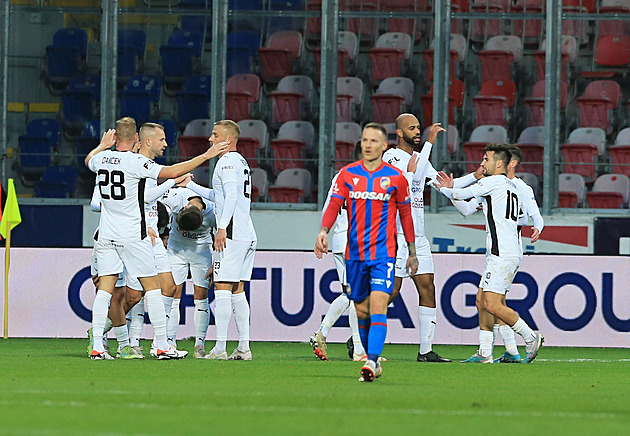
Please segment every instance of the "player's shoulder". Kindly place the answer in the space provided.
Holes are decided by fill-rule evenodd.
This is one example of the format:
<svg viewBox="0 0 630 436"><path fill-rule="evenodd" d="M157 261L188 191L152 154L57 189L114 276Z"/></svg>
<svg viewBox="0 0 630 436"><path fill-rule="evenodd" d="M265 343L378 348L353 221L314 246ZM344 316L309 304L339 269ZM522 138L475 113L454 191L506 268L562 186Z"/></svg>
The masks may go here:
<svg viewBox="0 0 630 436"><path fill-rule="evenodd" d="M382 159L389 164L393 165L397 162L402 161L406 156L406 152L396 147L392 147L384 152Z"/></svg>
<svg viewBox="0 0 630 436"><path fill-rule="evenodd" d="M238 168L243 166L247 166L247 162L239 152L233 151L225 154L219 158L216 165L217 169L223 171L234 170Z"/></svg>
<svg viewBox="0 0 630 436"><path fill-rule="evenodd" d="M377 171L384 173L384 175L389 176L393 176L397 175L400 176L404 176L403 172L399 169L393 165L385 161L383 161L383 167Z"/></svg>

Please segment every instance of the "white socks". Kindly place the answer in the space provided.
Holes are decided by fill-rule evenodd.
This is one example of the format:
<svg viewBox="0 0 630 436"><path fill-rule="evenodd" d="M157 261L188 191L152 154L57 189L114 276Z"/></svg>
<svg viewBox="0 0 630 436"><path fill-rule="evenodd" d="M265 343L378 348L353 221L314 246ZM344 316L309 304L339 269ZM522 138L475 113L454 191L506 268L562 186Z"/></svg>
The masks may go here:
<svg viewBox="0 0 630 436"><path fill-rule="evenodd" d="M354 346L354 353L361 356L367 354L363 347L359 333L357 313L353 302L350 301L348 317L349 315L349 324L351 329Z"/></svg>
<svg viewBox="0 0 630 436"><path fill-rule="evenodd" d="M526 343L532 342L537 338L533 330L519 317L517 321L511 328L522 337Z"/></svg>
<svg viewBox="0 0 630 436"><path fill-rule="evenodd" d="M114 332L116 336L118 344L118 351L119 351L126 346L130 345L129 337L128 335L128 331L126 325L122 325L122 326L113 327Z"/></svg>
<svg viewBox="0 0 630 436"><path fill-rule="evenodd" d="M232 292L228 290L214 290L215 298L216 337L215 352L220 353L226 351L226 347L228 328L232 313Z"/></svg>
<svg viewBox="0 0 630 436"><path fill-rule="evenodd" d="M418 306L418 313L420 336L420 354L425 354L431 351L434 338L436 323L436 315L437 311L436 308L431 308L423 306Z"/></svg>
<svg viewBox="0 0 630 436"><path fill-rule="evenodd" d="M169 297L162 295L166 316L169 317L174 299L174 297Z"/></svg>
<svg viewBox="0 0 630 436"><path fill-rule="evenodd" d="M492 356L493 340L493 332L491 331L479 330L479 354L484 357Z"/></svg>
<svg viewBox="0 0 630 436"><path fill-rule="evenodd" d="M501 335L507 352L513 355L518 354L518 350L516 344L514 332L510 326L506 325L499 325L499 331Z"/></svg>
<svg viewBox="0 0 630 436"><path fill-rule="evenodd" d="M168 340L171 344L176 346L177 332L180 321L180 299L173 299L172 302L170 312L167 323L167 336Z"/></svg>
<svg viewBox="0 0 630 436"><path fill-rule="evenodd" d="M147 305L147 309L150 320L153 326L156 344L157 348L161 350L167 350L168 348L166 333L166 317L161 293L160 289L155 289L153 290L149 290L145 292L145 298Z"/></svg>
<svg viewBox="0 0 630 436"><path fill-rule="evenodd" d="M130 318L129 331L129 338L131 346L139 346L139 342L144 322L145 307L144 306L144 295L137 304L130 310L129 314Z"/></svg>
<svg viewBox="0 0 630 436"><path fill-rule="evenodd" d="M94 341L94 345L93 349L98 352L104 352L103 343L103 334L106 322L112 295L102 290L98 290L95 297L93 305L92 314L93 318L92 325Z"/></svg>
<svg viewBox="0 0 630 436"><path fill-rule="evenodd" d="M195 311L193 317L195 328L195 346L204 346L206 338L209 321L209 307L208 298L198 300L194 300Z"/></svg>
<svg viewBox="0 0 630 436"><path fill-rule="evenodd" d="M350 302L346 294L342 293L332 302L321 324L320 329L324 337L327 337L330 330L334 324L345 311L349 307Z"/></svg>
<svg viewBox="0 0 630 436"><path fill-rule="evenodd" d="M238 338L239 342L238 346L238 350L244 352L249 351L250 329L250 308L244 292L231 294L231 303L238 334Z"/></svg>

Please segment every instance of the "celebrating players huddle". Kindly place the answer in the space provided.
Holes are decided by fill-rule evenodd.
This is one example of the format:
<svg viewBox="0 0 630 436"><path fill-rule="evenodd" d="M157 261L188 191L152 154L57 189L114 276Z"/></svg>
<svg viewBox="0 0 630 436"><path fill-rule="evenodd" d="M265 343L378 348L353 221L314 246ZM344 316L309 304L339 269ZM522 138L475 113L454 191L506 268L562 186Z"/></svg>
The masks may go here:
<svg viewBox="0 0 630 436"><path fill-rule="evenodd" d="M215 123L208 150L195 158L169 166L159 165L152 160L161 155L167 146L163 126L146 122L137 134L134 120L128 117L117 121L116 130L105 131L100 144L86 156L86 165L97 174L96 185L91 207L101 213L94 249L92 271L97 286L88 353L92 360L112 360L105 337L108 330L113 329L118 342L117 357L124 359L144 358L139 342L144 315L144 300L155 333L150 354L160 360L183 359L188 353L177 349L175 340L179 316L179 301L184 283L190 272L194 286L195 322L195 342L194 357L215 360L251 360L252 356L249 346L249 307L244 292L244 281L250 281L257 238L250 216L250 194L246 187L251 186L250 171L246 161L236 150L240 130L236 122L225 120ZM213 349L206 354L205 342L209 321L208 292L211 276L215 284L217 340ZM193 183L191 171L215 156L219 156L213 176L213 190ZM170 209L171 227L166 248L158 236L159 201ZM226 349L227 332L232 313L234 313L239 339L238 347L228 356ZM126 326L126 313L130 320L130 327ZM158 185L157 178L168 180ZM212 229L217 232L213 243Z"/></svg>
<svg viewBox="0 0 630 436"><path fill-rule="evenodd" d="M243 284L251 279L257 238L250 215L251 184L249 164L235 149L240 132L237 124L228 120L216 122L205 154L171 166L158 165L153 159L162 155L167 145L162 125L145 123L137 135L134 119L124 118L118 121L115 130L106 131L100 143L86 158L86 165L98 175L91 207L101 213L94 249L92 271L97 286L88 354L94 360L111 360L105 334L112 328L118 341L117 357L125 359L144 358L139 342L146 307L155 333L150 355L160 360L181 359L188 353L177 349L176 339L180 298L184 282L190 273L194 287L195 358L222 360L252 360L249 344L249 308ZM326 335L338 317L349 307L352 337L348 342L350 358L362 362L359 381L370 382L382 375L382 353L387 333L387 307L399 294L404 277L412 278L419 297L418 317L420 332L418 362L451 362L432 350L437 317L433 260L424 228L424 187L428 185L440 190L464 216L483 209L486 220L487 243L486 262L477 296L480 326L478 351L464 363L530 363L535 359L544 340L541 334L533 331L504 301L522 259L520 228L533 218L533 243L545 226L530 188L514 175L522 156L517 147L506 144L488 144L478 171L456 179L435 169L428 160L435 140L444 129L438 124L432 125L420 152L422 133L417 117L404 113L396 119L397 146L389 150L384 126L371 122L364 127L356 155L359 160L342 168L333 180L322 215L321 229L316 239L315 253L319 259L328 251L328 231L336 224L332 247L343 294L334 301L319 330L310 339L316 356L327 361ZM190 171L218 155L211 190L193 182ZM216 344L206 354L205 343L209 321L208 290L212 280L215 288ZM164 206L169 209L171 226L166 247L160 238L159 211ZM228 327L233 312L240 341L229 357L226 348ZM491 356L497 331L503 338L507 352L496 360ZM527 347L522 361L514 339L514 331L523 337ZM156 179L168 179L159 185Z"/></svg>

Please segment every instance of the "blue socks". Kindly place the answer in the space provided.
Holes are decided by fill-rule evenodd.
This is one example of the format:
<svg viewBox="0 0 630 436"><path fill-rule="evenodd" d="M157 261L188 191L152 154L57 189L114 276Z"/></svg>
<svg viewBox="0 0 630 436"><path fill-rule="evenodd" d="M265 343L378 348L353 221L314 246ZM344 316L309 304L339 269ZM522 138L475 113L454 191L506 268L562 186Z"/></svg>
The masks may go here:
<svg viewBox="0 0 630 436"><path fill-rule="evenodd" d="M370 323L369 319L360 319L359 317L358 322L358 327L359 333L364 350L367 352L368 348L368 340L370 327Z"/></svg>
<svg viewBox="0 0 630 436"><path fill-rule="evenodd" d="M369 337L367 341L368 345L366 349L368 355L368 359L376 362L381 354L383 349L385 340L387 333L387 316L384 314L375 314L370 317Z"/></svg>

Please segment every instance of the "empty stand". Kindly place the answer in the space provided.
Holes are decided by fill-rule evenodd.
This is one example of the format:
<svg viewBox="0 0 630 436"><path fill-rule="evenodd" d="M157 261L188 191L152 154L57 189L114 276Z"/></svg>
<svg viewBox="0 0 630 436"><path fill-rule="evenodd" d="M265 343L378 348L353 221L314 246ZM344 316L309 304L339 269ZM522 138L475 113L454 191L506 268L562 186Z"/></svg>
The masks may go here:
<svg viewBox="0 0 630 436"><path fill-rule="evenodd" d="M254 168L258 167L258 158L259 150L262 155L267 150L269 141L268 134L268 130L266 124L260 120L246 119L248 120L242 120L237 123L241 131L238 142L238 150L248 162L250 168Z"/></svg>
<svg viewBox="0 0 630 436"><path fill-rule="evenodd" d="M313 91L313 83L309 76L305 76L296 75L283 77L278 84L277 90L270 94L270 98L272 107L272 125L277 126L288 121L303 119L306 113L309 109Z"/></svg>
<svg viewBox="0 0 630 436"><path fill-rule="evenodd" d="M507 142L507 131L504 126L494 125L489 125L485 126L479 126L474 129L470 137L469 141L463 144L465 158L467 162L466 171L469 172L473 172L478 168L483 156L483 149L490 143L502 143Z"/></svg>
<svg viewBox="0 0 630 436"><path fill-rule="evenodd" d="M64 90L70 82L71 78L79 74L84 70L87 47L87 34L84 30L77 28L62 28L54 34L52 44L46 47L47 74L47 82L52 92L58 92Z"/></svg>
<svg viewBox="0 0 630 436"><path fill-rule="evenodd" d="M58 147L60 140L61 132L61 128L58 122L53 119L37 119L30 122L26 127L26 132L18 138L18 145L20 153L20 173L23 180L28 179L32 181L39 178L51 164L51 152Z"/></svg>
<svg viewBox="0 0 630 436"><path fill-rule="evenodd" d="M583 205L586 195L586 188L584 179L580 174L561 173L558 177L558 189L559 193L558 200L558 207L563 208L572 208Z"/></svg>
<svg viewBox="0 0 630 436"><path fill-rule="evenodd" d="M503 35L490 38L485 45L483 50L479 54L479 60L481 64L481 73L482 83L488 80L497 79L510 79L512 76L512 64L520 62L522 55L522 45L519 37L512 35Z"/></svg>
<svg viewBox="0 0 630 436"><path fill-rule="evenodd" d="M628 64L630 64L630 37L604 36L597 41L595 52L594 63L595 67L593 71L582 71L581 75L585 77L604 78L609 78L618 75L624 75L627 71Z"/></svg>
<svg viewBox="0 0 630 436"><path fill-rule="evenodd" d="M100 75L82 75L73 77L67 89L62 93L63 118L62 123L65 135L74 137L80 135L84 128L86 123L96 117L97 113L97 105L100 101L101 89Z"/></svg>
<svg viewBox="0 0 630 436"><path fill-rule="evenodd" d="M413 94L414 86L411 79L400 77L393 77L383 80L379 85L375 94L371 96L372 107L373 111L373 120L378 123L389 123L394 122L397 116L406 111L413 101Z"/></svg>
<svg viewBox="0 0 630 436"><path fill-rule="evenodd" d="M574 173L583 176L587 181L591 181L595 179L597 156L603 154L605 150L606 135L603 130L596 128L578 128L571 132L566 143L561 145L561 150L564 162L563 168L563 172L568 173Z"/></svg>
<svg viewBox="0 0 630 436"><path fill-rule="evenodd" d="M589 83L586 87L584 95L577 100L579 109L579 125L582 127L595 127L603 129L608 134L612 133L613 127L613 110L618 109L621 96L621 88L617 82L610 80L600 80Z"/></svg>
<svg viewBox="0 0 630 436"><path fill-rule="evenodd" d="M562 82L568 82L569 78L568 68L574 64L576 59L578 50L576 37L569 35L562 35L561 40L561 60L560 64L561 72L561 78ZM545 79L546 61L546 50L547 40L544 39L539 50L534 53L534 60L536 64L536 77L538 81L542 81Z"/></svg>
<svg viewBox="0 0 630 436"><path fill-rule="evenodd" d="M592 191L587 193L586 200L591 208L618 208L627 207L630 194L630 178L622 174L605 174L598 177L595 181Z"/></svg>
<svg viewBox="0 0 630 436"><path fill-rule="evenodd" d="M283 203L295 203L308 200L310 198L311 184L311 175L308 170L301 168L291 168L283 170L279 173L274 185L268 188L271 201Z"/></svg>
<svg viewBox="0 0 630 436"><path fill-rule="evenodd" d="M338 45L337 52L338 56L337 67L337 77L343 77L348 76L348 71L353 64L358 52L358 38L354 33L345 31L338 32ZM312 50L316 60L318 79L321 77L321 48L317 47Z"/></svg>
<svg viewBox="0 0 630 436"><path fill-rule="evenodd" d="M146 46L146 33L140 30L126 29L118 31L118 59L117 66L118 80L119 84L123 84L127 82L131 76L133 76L143 65Z"/></svg>
<svg viewBox="0 0 630 436"><path fill-rule="evenodd" d="M197 75L188 77L181 91L177 92L176 97L178 112L178 124L181 128L191 121L197 119L207 119L209 116L209 108L211 84L211 79L209 75Z"/></svg>
<svg viewBox="0 0 630 436"><path fill-rule="evenodd" d="M337 77L337 90L336 105L337 121L342 122L349 122L354 119L358 119L363 99L363 83L360 78L350 77Z"/></svg>
<svg viewBox="0 0 630 436"><path fill-rule="evenodd" d="M41 180L35 184L34 191L35 197L44 198L67 198L73 195L76 188L78 177L78 172L77 167L65 165L49 166L43 174Z"/></svg>
<svg viewBox="0 0 630 436"><path fill-rule="evenodd" d="M120 105L120 113L122 117L127 116L133 117L136 121L136 125L140 126L145 122L152 118L152 114L156 113L161 95L161 83L159 77L154 75L135 75L130 78L127 83L124 90L119 93Z"/></svg>
<svg viewBox="0 0 630 436"><path fill-rule="evenodd" d="M361 140L362 130L358 124L350 122L336 122L335 155L336 165L336 170L340 170L344 166L354 161L354 152L357 142Z"/></svg>
<svg viewBox="0 0 630 436"><path fill-rule="evenodd" d="M467 42L465 36L461 34L451 34L450 37L449 75L452 80L457 79L459 68L459 64L464 61L467 51ZM430 48L424 51L425 71L425 83L432 83L434 75L434 40L431 40Z"/></svg>
<svg viewBox="0 0 630 436"><path fill-rule="evenodd" d="M545 80L539 80L533 87L531 96L524 99L524 103L526 111L527 125L530 126L544 126L545 106ZM566 106L568 95L568 83L561 82L560 87L560 109L564 110Z"/></svg>
<svg viewBox="0 0 630 436"><path fill-rule="evenodd" d="M517 145L523 154L523 160L518 169L523 172L530 173L538 177L542 177L543 173L544 143L545 145L544 132L544 128L541 126L530 126L523 130L519 136Z"/></svg>
<svg viewBox="0 0 630 436"><path fill-rule="evenodd" d="M261 40L259 31L251 30L236 30L227 34L226 63L226 73L228 78L236 74L252 73L252 66L253 58L257 56Z"/></svg>
<svg viewBox="0 0 630 436"><path fill-rule="evenodd" d="M287 168L304 168L304 152L312 150L315 133L314 127L311 123L302 121L290 121L283 124L280 128L276 138L271 141L270 146L273 152L274 160L274 172L278 173Z"/></svg>
<svg viewBox="0 0 630 436"><path fill-rule="evenodd" d="M238 74L229 78L226 84L226 118L230 119L237 122L245 119L249 119L253 117L254 109L260 104L261 84L260 79L255 74Z"/></svg>
<svg viewBox="0 0 630 436"><path fill-rule="evenodd" d="M303 40L301 33L296 31L288 30L271 33L269 37L266 46L258 49L258 53L262 67L263 77L263 81L267 83L278 83L282 77L288 76L296 72L296 67L302 54Z"/></svg>
<svg viewBox="0 0 630 436"><path fill-rule="evenodd" d="M201 33L194 31L187 31L175 30L169 37L166 45L160 47L161 62L163 81L166 86L175 88L179 88L193 72L193 65L194 61L199 59L201 55L203 42Z"/></svg>
<svg viewBox="0 0 630 436"><path fill-rule="evenodd" d="M206 151L210 147L209 140L212 133L213 123L208 119L198 119L189 122L186 126L182 135L180 135L177 141L180 157L180 161L184 161L196 156ZM208 162L202 165L207 166Z"/></svg>
<svg viewBox="0 0 630 436"><path fill-rule="evenodd" d="M462 107L464 103L465 93L465 83L457 79L450 81L449 92L449 110L448 112L449 124L455 124L455 110ZM424 125L429 126L433 123L433 86L431 86L429 90L429 94L424 95L421 97L421 101L423 110L423 115Z"/></svg>
<svg viewBox="0 0 630 436"><path fill-rule="evenodd" d="M412 40L409 34L399 33L393 32L391 33L386 33L378 37L374 48L369 49L369 55L371 66L371 82L375 84L386 78L403 76L403 63L409 60L412 50Z"/></svg>
<svg viewBox="0 0 630 436"><path fill-rule="evenodd" d="M258 168L252 168L250 172L252 184L252 201L266 201L267 197L268 190L269 184L267 172L265 170Z"/></svg>
<svg viewBox="0 0 630 436"><path fill-rule="evenodd" d="M513 107L516 95L516 85L509 79L499 79L497 80L491 80L484 82L479 95L473 98L473 103L475 110L475 126L486 125L500 125L505 126L509 116L509 109Z"/></svg>

